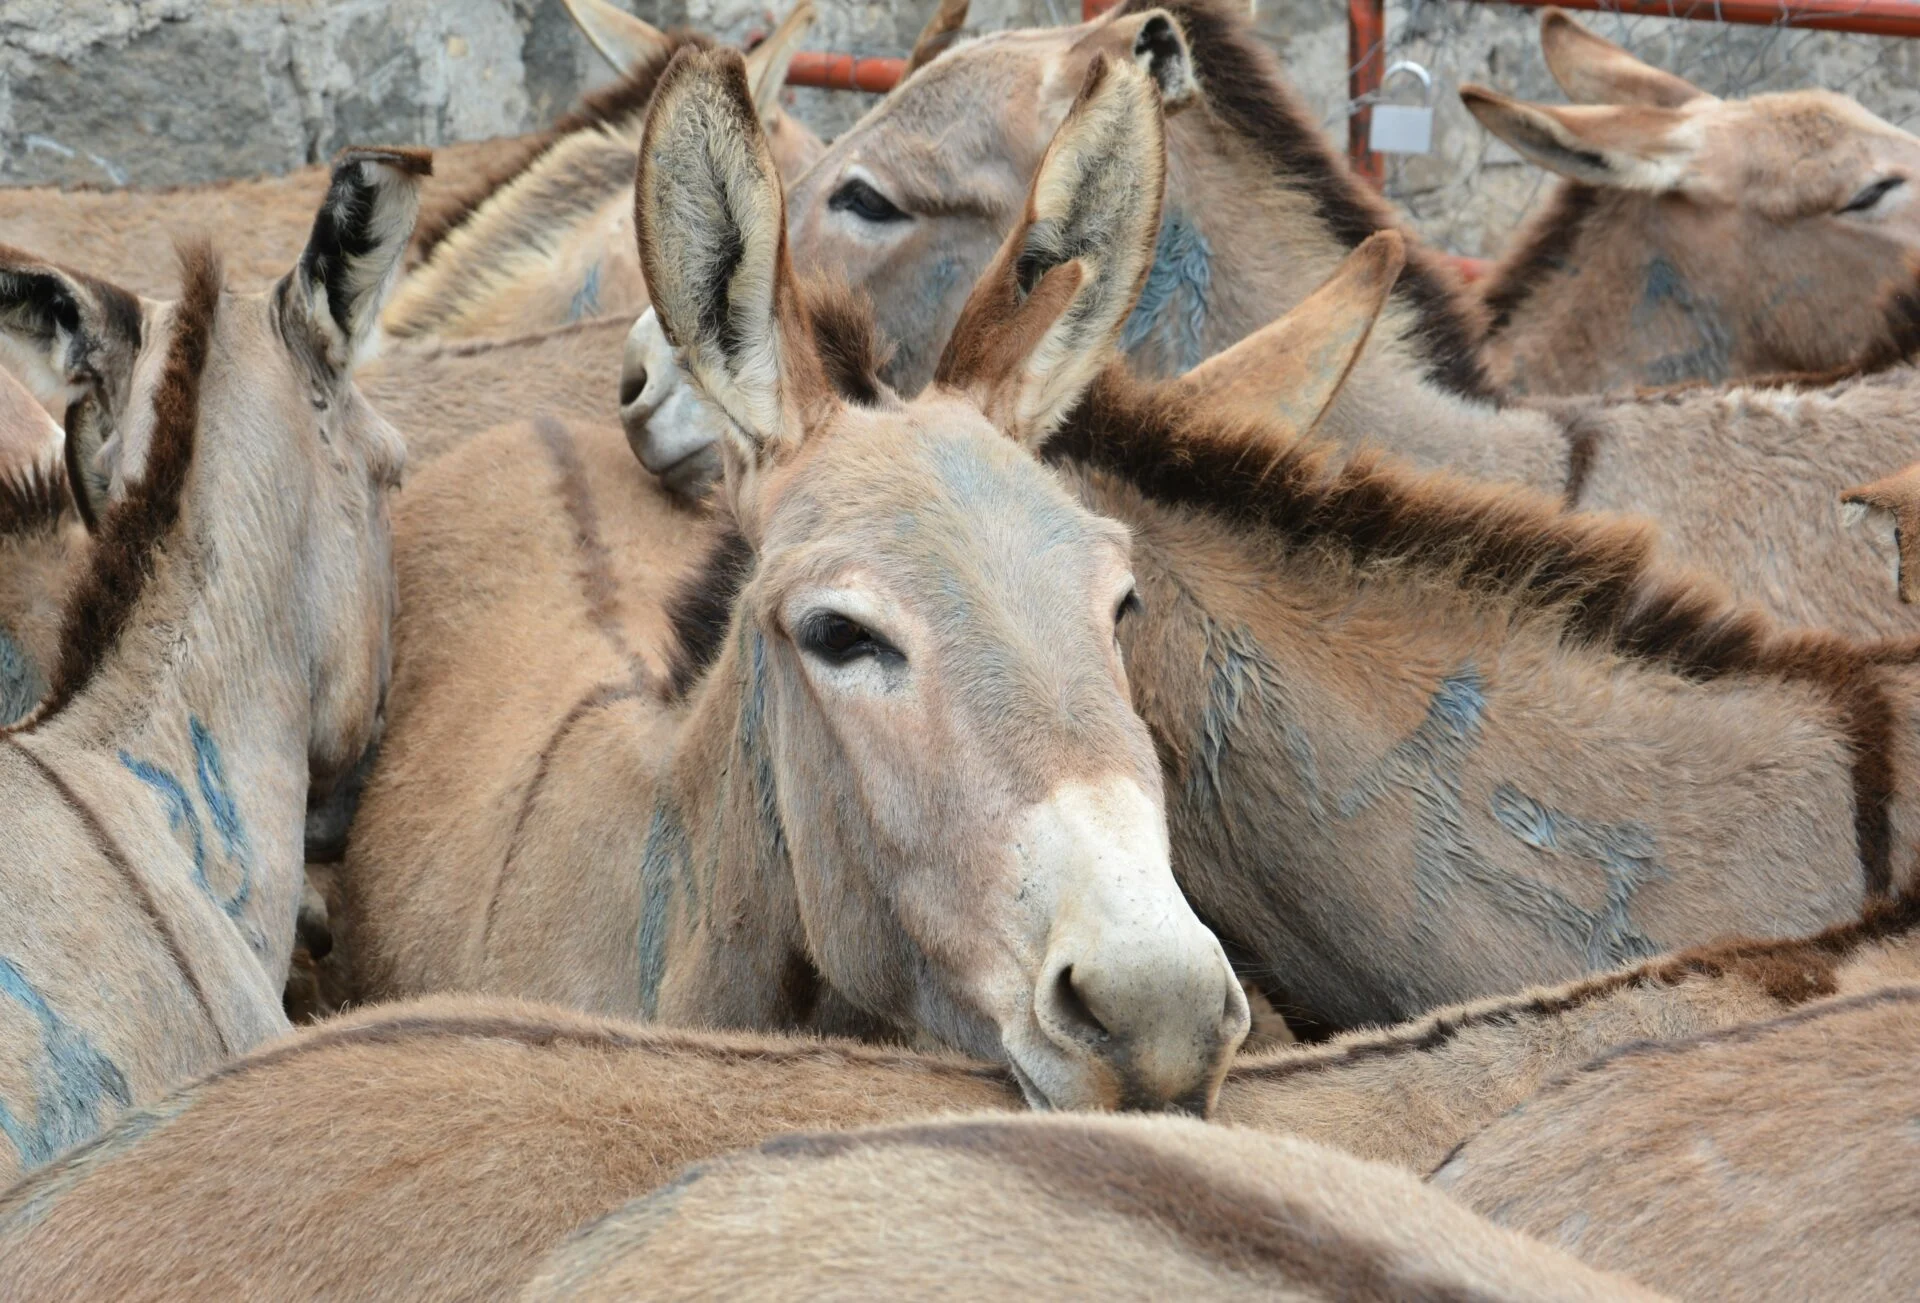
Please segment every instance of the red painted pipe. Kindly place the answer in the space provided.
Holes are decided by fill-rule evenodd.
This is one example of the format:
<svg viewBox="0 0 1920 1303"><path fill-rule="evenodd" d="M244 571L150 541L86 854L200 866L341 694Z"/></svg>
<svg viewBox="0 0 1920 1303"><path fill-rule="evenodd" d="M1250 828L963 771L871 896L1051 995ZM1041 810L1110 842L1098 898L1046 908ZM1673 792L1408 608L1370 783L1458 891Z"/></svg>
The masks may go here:
<svg viewBox="0 0 1920 1303"><path fill-rule="evenodd" d="M1349 98L1348 151L1350 163L1355 173L1376 187L1382 184L1384 173L1382 162L1368 147L1372 109L1372 97L1380 90L1385 63L1385 25L1384 0L1348 0L1349 26Z"/></svg>
<svg viewBox="0 0 1920 1303"><path fill-rule="evenodd" d="M884 94L897 84L905 70L906 60L898 57L866 56L826 52L802 52L795 55L788 70L787 84L833 90L853 90Z"/></svg>
<svg viewBox="0 0 1920 1303"><path fill-rule="evenodd" d="M1115 6L1121 0L1082 0L1081 10L1083 21L1091 21Z"/></svg>
<svg viewBox="0 0 1920 1303"><path fill-rule="evenodd" d="M1827 29L1882 36L1920 38L1920 4L1913 0L1478 0L1524 7L1556 6L1567 9L1610 12L1630 15L1760 25Z"/></svg>

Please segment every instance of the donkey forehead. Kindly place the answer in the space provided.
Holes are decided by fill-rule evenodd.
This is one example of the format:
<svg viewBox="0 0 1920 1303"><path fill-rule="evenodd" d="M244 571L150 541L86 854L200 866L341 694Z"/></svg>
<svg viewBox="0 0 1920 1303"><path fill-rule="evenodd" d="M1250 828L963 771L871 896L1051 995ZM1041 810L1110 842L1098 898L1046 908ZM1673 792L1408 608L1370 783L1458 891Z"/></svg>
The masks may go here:
<svg viewBox="0 0 1920 1303"><path fill-rule="evenodd" d="M1920 147L1920 140L1878 117L1848 96L1821 89L1763 94L1744 101L1700 101L1699 113L1716 133L1715 147L1751 161L1762 168L1830 156L1857 157L1868 151Z"/></svg>
<svg viewBox="0 0 1920 1303"><path fill-rule="evenodd" d="M1084 586L1098 570L1124 571L1131 537L1123 525L1087 510L1050 470L992 426L969 404L935 396L892 411L847 410L831 435L810 448L783 489L766 536L767 551L804 550L809 571L859 570L955 592L985 587L1020 590Z"/></svg>

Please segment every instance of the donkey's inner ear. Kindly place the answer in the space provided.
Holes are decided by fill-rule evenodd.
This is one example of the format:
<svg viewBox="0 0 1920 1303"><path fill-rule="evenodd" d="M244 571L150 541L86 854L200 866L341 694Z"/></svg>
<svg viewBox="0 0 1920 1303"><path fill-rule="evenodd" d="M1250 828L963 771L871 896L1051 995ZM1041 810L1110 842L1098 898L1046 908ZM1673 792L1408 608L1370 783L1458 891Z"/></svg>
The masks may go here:
<svg viewBox="0 0 1920 1303"><path fill-rule="evenodd" d="M999 427L1033 447L1046 438L1104 366L1152 264L1164 188L1165 162L1158 89L1139 67L1098 56L1089 68L1088 79L1045 155L1029 191L1025 213L970 294L936 370L935 383L969 395Z"/></svg>
<svg viewBox="0 0 1920 1303"><path fill-rule="evenodd" d="M1199 97L1199 87L1193 67L1193 60L1185 35L1178 22L1166 10L1155 9L1127 21L1132 29L1131 55L1134 63L1151 77L1159 91L1163 110L1170 115L1194 102Z"/></svg>
<svg viewBox="0 0 1920 1303"><path fill-rule="evenodd" d="M659 323L700 391L725 414L732 429L731 453L744 468L753 466L804 438L802 413L829 391L812 350L786 254L782 191L738 52L682 49L663 75L648 116L636 179L635 214L642 266Z"/></svg>
<svg viewBox="0 0 1920 1303"><path fill-rule="evenodd" d="M1551 106L1521 102L1476 85L1463 85L1459 93L1464 104L1485 127L1535 164L1588 185L1659 194L1680 190L1688 181L1701 143L1697 123L1685 110L1636 106Z"/></svg>
<svg viewBox="0 0 1920 1303"><path fill-rule="evenodd" d="M419 208L418 183L433 170L427 150L348 147L335 160L328 192L315 218L309 242L295 269L283 283L283 305L291 320L306 324L317 363L330 374L344 375L369 352L376 339L379 313L398 275Z"/></svg>

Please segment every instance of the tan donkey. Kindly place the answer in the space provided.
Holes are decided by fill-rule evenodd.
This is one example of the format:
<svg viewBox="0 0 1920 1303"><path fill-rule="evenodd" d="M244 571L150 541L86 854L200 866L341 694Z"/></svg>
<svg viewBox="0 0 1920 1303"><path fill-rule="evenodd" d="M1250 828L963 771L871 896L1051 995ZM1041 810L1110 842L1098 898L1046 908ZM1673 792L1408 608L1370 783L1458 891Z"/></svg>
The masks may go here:
<svg viewBox="0 0 1920 1303"><path fill-rule="evenodd" d="M1724 102L1588 33L1562 12L1550 9L1542 18L1541 43L1549 69L1575 102L1571 107L1525 104L1472 85L1461 98L1486 127L1531 161L1566 178L1480 287L1492 328L1482 354L1496 383L1515 393L1592 393L1625 385L1727 380L1752 374L1866 369L1904 355L1920 342L1920 140L1876 117L1846 95L1808 89Z"/></svg>
<svg viewBox="0 0 1920 1303"><path fill-rule="evenodd" d="M298 265L267 294L225 294L216 261L203 246L183 254L181 298L149 302L11 250L0 253L0 317L18 361L69 402L67 461L82 509L98 520L98 537L67 615L47 697L25 722L0 733L0 868L9 904L0 932L0 1171L33 1167L88 1136L115 1113L287 1029L279 1005L302 887L301 828L310 778L322 784L354 763L373 736L386 683L392 585L386 494L401 472L403 448L354 390L350 373L409 235L424 155L387 151L347 151Z"/></svg>
<svg viewBox="0 0 1920 1303"><path fill-rule="evenodd" d="M395 338L430 336L449 339L522 334L603 315L633 316L647 306L647 289L636 255L632 219L632 179L641 129L659 77L678 48L711 48L712 42L691 32L663 33L604 0L566 0L575 21L622 74L616 83L591 95L529 150L519 169L491 178L434 214L422 238L426 259L400 284L381 320ZM819 155L822 143L781 109L778 102L793 55L816 15L812 0L801 0L772 35L746 57L756 102L782 180L796 178Z"/></svg>
<svg viewBox="0 0 1920 1303"><path fill-rule="evenodd" d="M1302 1142L1173 1119L1029 1118L962 1120L840 1133L780 1136L755 1151L691 1166L664 1189L590 1225L550 1257L520 1297L528 1303L729 1297L838 1298L850 1289L895 1299L1077 1297L1154 1300L1178 1297L1369 1301L1444 1298L1493 1300L1639 1300L1659 1297L1622 1277L1594 1271L1544 1243L1496 1227L1402 1172Z"/></svg>
<svg viewBox="0 0 1920 1303"><path fill-rule="evenodd" d="M633 599L598 549L584 557L592 629L614 653L614 677L586 691L546 737L534 733L494 761L399 706L350 846L346 879L367 995L467 988L542 995L684 1023L748 1027L851 1025L930 1037L1014 1064L1037 1104L1206 1109L1249 1015L1223 954L1182 902L1168 867L1157 761L1131 706L1113 627L1133 613L1125 532L1076 505L1031 454L1117 329L1148 259L1159 192L1157 106L1146 78L1128 68L1096 82L1041 185L1067 251L1037 249L1034 274L1063 267L1021 329L983 320L975 337L998 350L981 375L1007 391L990 416L953 393L904 404L874 379L859 312L801 288L786 257L779 185L735 56L688 50L661 83L636 185L640 246L657 311L689 351L697 384L731 420L725 509L738 531L724 564L752 571L737 594L681 614L707 640L663 674L659 644L630 643L614 610ZM554 584L515 549L465 585ZM534 425L562 470L587 447L551 423ZM534 685L488 684L531 703L580 670L566 663ZM665 516L693 566L705 532ZM591 495L574 497L571 528L586 520ZM473 776L432 768L446 754Z"/></svg>
<svg viewBox="0 0 1920 1303"><path fill-rule="evenodd" d="M1910 1297L1920 1258L1914 1223L1920 1200L1915 1117L1920 1115L1920 1086L1912 1069L1920 1047L1920 986L1908 983L1810 1006L1785 1016L1664 1044L1623 1046L1567 1075L1462 1145L1434 1174L1433 1183L1502 1225L1526 1230L1596 1266L1631 1269L1641 1280L1685 1298L1896 1300Z"/></svg>
<svg viewBox="0 0 1920 1303"><path fill-rule="evenodd" d="M497 998L443 998L358 1011L259 1051L120 1121L103 1136L0 1196L0 1268L27 1298L68 1297L81 1287L153 1298L334 1293L359 1297L467 1297L506 1291L573 1228L667 1182L680 1167L789 1132L909 1121L948 1113L1020 1110L1023 1097L1007 1067L837 1042L645 1028ZM1296 1135L1421 1173L1557 1076L1624 1044L1675 1040L1775 1017L1823 996L1858 994L1920 975L1920 909L1910 906L1805 941L1727 944L1556 989L1444 1010L1418 1022L1236 1061L1222 1086L1216 1118L1250 1129Z"/></svg>

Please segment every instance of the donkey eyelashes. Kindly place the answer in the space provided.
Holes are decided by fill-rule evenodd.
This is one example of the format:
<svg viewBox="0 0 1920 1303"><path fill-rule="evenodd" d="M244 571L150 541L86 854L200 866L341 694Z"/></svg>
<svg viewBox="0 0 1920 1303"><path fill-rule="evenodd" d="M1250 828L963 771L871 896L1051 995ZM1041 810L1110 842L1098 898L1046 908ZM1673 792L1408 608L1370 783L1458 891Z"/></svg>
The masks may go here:
<svg viewBox="0 0 1920 1303"><path fill-rule="evenodd" d="M864 221L875 224L886 224L911 220L908 215L871 184L857 177L852 177L843 182L828 199L828 206L830 210L850 213Z"/></svg>
<svg viewBox="0 0 1920 1303"><path fill-rule="evenodd" d="M840 666L867 659L904 664L904 654L884 638L852 619L834 611L821 611L809 615L802 623L796 640L803 650L829 664Z"/></svg>
<svg viewBox="0 0 1920 1303"><path fill-rule="evenodd" d="M1862 212L1872 209L1887 195L1905 184L1905 178L1894 176L1879 179L1869 184L1837 211L1842 214Z"/></svg>

